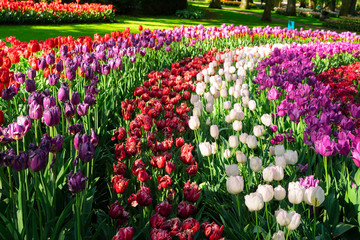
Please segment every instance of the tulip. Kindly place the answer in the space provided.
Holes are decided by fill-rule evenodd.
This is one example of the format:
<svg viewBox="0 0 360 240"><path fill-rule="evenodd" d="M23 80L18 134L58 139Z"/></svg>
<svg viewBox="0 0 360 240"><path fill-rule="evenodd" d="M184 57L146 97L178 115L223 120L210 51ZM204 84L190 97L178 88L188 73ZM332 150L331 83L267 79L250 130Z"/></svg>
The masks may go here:
<svg viewBox="0 0 360 240"><path fill-rule="evenodd" d="M280 209L276 211L275 212L276 219L280 226L285 226L289 225L290 221L291 220L289 215L288 212L282 209Z"/></svg>
<svg viewBox="0 0 360 240"><path fill-rule="evenodd" d="M61 86L59 90L58 91L58 95L57 93L58 98L60 101L64 102L69 100L69 88L67 83L61 83Z"/></svg>
<svg viewBox="0 0 360 240"><path fill-rule="evenodd" d="M254 100L250 100L248 104L250 110L253 111L256 109L256 102Z"/></svg>
<svg viewBox="0 0 360 240"><path fill-rule="evenodd" d="M123 214L124 208L121 206L120 202L116 201L112 204L111 205L109 211L109 216L114 219L116 219L120 218Z"/></svg>
<svg viewBox="0 0 360 240"><path fill-rule="evenodd" d="M250 159L250 166L251 170L255 172L259 172L261 170L262 166L262 161L261 159L257 157L254 157Z"/></svg>
<svg viewBox="0 0 360 240"><path fill-rule="evenodd" d="M51 107L47 109L44 111L42 121L45 122L46 125L52 127L58 125L61 117L61 113L60 108L56 106L57 107Z"/></svg>
<svg viewBox="0 0 360 240"><path fill-rule="evenodd" d="M285 240L285 235L283 231L279 230L278 232L274 233L273 237L271 238L274 240Z"/></svg>
<svg viewBox="0 0 360 240"><path fill-rule="evenodd" d="M21 72L17 72L19 73L15 73L14 76L15 81L19 83L19 84L23 84L25 81L25 74Z"/></svg>
<svg viewBox="0 0 360 240"><path fill-rule="evenodd" d="M284 199L286 195L286 190L280 185L278 185L278 186L274 188L274 196L276 200L280 201Z"/></svg>
<svg viewBox="0 0 360 240"><path fill-rule="evenodd" d="M162 188L166 189L171 185L172 181L172 180L169 175L161 176L160 175L157 177L158 185L159 183L158 188L159 192Z"/></svg>
<svg viewBox="0 0 360 240"><path fill-rule="evenodd" d="M231 151L229 149L225 149L223 155L225 159L227 159L231 157Z"/></svg>
<svg viewBox="0 0 360 240"><path fill-rule="evenodd" d="M115 175L112 179L111 181L113 189L118 193L122 193L127 189L129 180L125 178L121 175Z"/></svg>
<svg viewBox="0 0 360 240"><path fill-rule="evenodd" d="M250 149L253 149L257 147L258 143L258 142L255 136L251 135L249 135L246 139L246 143Z"/></svg>
<svg viewBox="0 0 360 240"><path fill-rule="evenodd" d="M219 130L217 125L211 125L210 130L210 135L215 139L217 139L219 135Z"/></svg>
<svg viewBox="0 0 360 240"><path fill-rule="evenodd" d="M298 204L302 202L303 200L304 191L304 187L299 184L301 183L297 182L290 182L288 188L288 198L290 203L294 204Z"/></svg>
<svg viewBox="0 0 360 240"><path fill-rule="evenodd" d="M8 127L10 136L15 140L17 141L22 139L25 133L25 127L16 123L10 123Z"/></svg>
<svg viewBox="0 0 360 240"><path fill-rule="evenodd" d="M136 200L140 206L147 206L151 204L152 200L151 195L150 197L151 192L149 188L145 187L141 187L141 189L139 189L136 195Z"/></svg>
<svg viewBox="0 0 360 240"><path fill-rule="evenodd" d="M261 118L261 121L264 125L269 127L271 124L271 116L268 114L263 114Z"/></svg>
<svg viewBox="0 0 360 240"><path fill-rule="evenodd" d="M35 91L36 89L35 81L30 79L26 79L28 80L25 80L25 90L30 93Z"/></svg>
<svg viewBox="0 0 360 240"><path fill-rule="evenodd" d="M273 181L274 175L273 167L271 166L269 166L265 168L262 173L264 181L269 182Z"/></svg>
<svg viewBox="0 0 360 240"><path fill-rule="evenodd" d="M262 184L258 185L257 192L261 194L263 198L263 200L265 203L271 201L273 198L274 194L273 187L270 185L260 185Z"/></svg>
<svg viewBox="0 0 360 240"><path fill-rule="evenodd" d="M290 212L289 213L290 222L287 226L289 230L293 230L297 229L301 222L301 215L295 212L296 211L292 211Z"/></svg>
<svg viewBox="0 0 360 240"><path fill-rule="evenodd" d="M298 155L297 151L287 150L286 151L284 155L287 164L295 165L297 163L298 159Z"/></svg>
<svg viewBox="0 0 360 240"><path fill-rule="evenodd" d="M29 68L27 72L28 76L29 79L34 80L34 79L36 76L36 70L34 69Z"/></svg>
<svg viewBox="0 0 360 240"><path fill-rule="evenodd" d="M73 171L70 172L67 178L67 182L69 190L72 194L76 194L84 190L85 189L86 181L89 179L83 175L81 170L78 171L80 172L74 173L73 172Z"/></svg>
<svg viewBox="0 0 360 240"><path fill-rule="evenodd" d="M210 225L208 222L204 222L201 226L201 230L204 234L207 239L212 240L219 240L222 236L223 230L223 226L219 227L215 222L212 222Z"/></svg>
<svg viewBox="0 0 360 240"><path fill-rule="evenodd" d="M206 157L210 156L212 153L212 147L210 143L208 142L202 142L204 143L200 143L199 146L200 151L203 156Z"/></svg>
<svg viewBox="0 0 360 240"><path fill-rule="evenodd" d="M239 138L240 142L244 144L248 143L247 142L248 134L246 133L242 133Z"/></svg>
<svg viewBox="0 0 360 240"><path fill-rule="evenodd" d="M120 228L117 233L112 239L113 240L132 240L133 238L133 228L131 227L127 227L125 228Z"/></svg>
<svg viewBox="0 0 360 240"><path fill-rule="evenodd" d="M190 184L189 180L184 186L183 190L183 194L185 199L186 200L190 202L195 203L199 198L201 194L201 190L200 190L198 185L194 182Z"/></svg>
<svg viewBox="0 0 360 240"><path fill-rule="evenodd" d="M264 206L264 202L263 198L261 194L257 192L253 193L249 193L251 194L245 196L245 204L249 210L250 211L257 211L261 210Z"/></svg>
<svg viewBox="0 0 360 240"><path fill-rule="evenodd" d="M192 130L196 130L198 129L200 125L200 121L198 117L196 116L191 116L188 122L189 126L190 129Z"/></svg>
<svg viewBox="0 0 360 240"><path fill-rule="evenodd" d="M237 164L233 164L231 165L227 165L225 169L226 169L226 172L227 176L238 176L240 173L239 168Z"/></svg>
<svg viewBox="0 0 360 240"><path fill-rule="evenodd" d="M77 112L79 115L80 116L84 116L88 114L88 111L89 105L85 103L82 103L78 105L77 108Z"/></svg>
<svg viewBox="0 0 360 240"><path fill-rule="evenodd" d="M246 163L247 159L246 155L240 151L236 151L236 159L238 163Z"/></svg>
<svg viewBox="0 0 360 240"><path fill-rule="evenodd" d="M232 148L236 148L239 144L239 140L237 136L235 136L233 135L229 137L229 146Z"/></svg>
<svg viewBox="0 0 360 240"><path fill-rule="evenodd" d="M189 217L196 213L196 206L194 206L191 202L190 204L184 201L183 201L181 202L180 202L177 208L177 214L179 217L184 219Z"/></svg>
<svg viewBox="0 0 360 240"><path fill-rule="evenodd" d="M238 131L237 132L242 130L242 122L237 120L234 121L232 126L233 126L234 131Z"/></svg>
<svg viewBox="0 0 360 240"><path fill-rule="evenodd" d="M48 156L49 154L45 151L41 150L43 149L37 148L39 149L31 150L29 152L28 166L32 171L37 172L45 168L47 164Z"/></svg>
<svg viewBox="0 0 360 240"><path fill-rule="evenodd" d="M18 124L24 127L25 135L31 128L31 121L29 117L27 116L18 116L17 119L17 124Z"/></svg>
<svg viewBox="0 0 360 240"><path fill-rule="evenodd" d="M275 148L275 156L284 156L285 152L285 150L284 145L276 145Z"/></svg>
<svg viewBox="0 0 360 240"><path fill-rule="evenodd" d="M242 176L230 176L230 177L226 182L227 191L231 194L235 195L243 191L244 185L244 181Z"/></svg>
<svg viewBox="0 0 360 240"><path fill-rule="evenodd" d="M278 127L276 126L278 125L271 125L270 128L271 131L275 133L276 132L277 132Z"/></svg>
<svg viewBox="0 0 360 240"><path fill-rule="evenodd" d="M311 187L305 190L304 195L304 201L308 204L312 206L318 207L319 206L324 202L325 198L325 194L323 189L319 186L315 187Z"/></svg>
<svg viewBox="0 0 360 240"><path fill-rule="evenodd" d="M77 92L73 92L71 98L71 103L76 106L77 105L80 103L80 94Z"/></svg>
<svg viewBox="0 0 360 240"><path fill-rule="evenodd" d="M286 160L284 156L278 156L280 157L275 157L275 165L278 166L282 167L284 170L286 167Z"/></svg>
<svg viewBox="0 0 360 240"><path fill-rule="evenodd" d="M231 101L226 101L223 103L223 107L225 110L229 110L231 107Z"/></svg>
<svg viewBox="0 0 360 240"><path fill-rule="evenodd" d="M274 154L275 156L275 148L272 146L270 146L269 149L269 155L273 156Z"/></svg>
<svg viewBox="0 0 360 240"><path fill-rule="evenodd" d="M257 137L261 137L265 132L264 127L259 125L258 125L254 127L253 130L255 136Z"/></svg>
<svg viewBox="0 0 360 240"><path fill-rule="evenodd" d="M159 214L164 217L167 217L171 214L172 210L172 205L166 200L162 202L155 207L155 212Z"/></svg>

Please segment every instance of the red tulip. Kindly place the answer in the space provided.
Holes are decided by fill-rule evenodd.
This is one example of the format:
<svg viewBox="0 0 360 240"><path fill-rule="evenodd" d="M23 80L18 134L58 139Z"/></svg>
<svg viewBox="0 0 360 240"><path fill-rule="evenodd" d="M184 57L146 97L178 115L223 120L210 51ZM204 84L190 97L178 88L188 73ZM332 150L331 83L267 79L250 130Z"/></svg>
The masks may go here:
<svg viewBox="0 0 360 240"><path fill-rule="evenodd" d="M183 163L190 165L194 162L194 159L192 155L192 151L194 147L190 144L185 143L181 148L181 152L180 159Z"/></svg>
<svg viewBox="0 0 360 240"><path fill-rule="evenodd" d="M161 190L161 188L167 189L165 188L167 188L171 185L172 181L172 179L167 175L163 176L158 176L157 180L159 184L158 187L159 190Z"/></svg>
<svg viewBox="0 0 360 240"><path fill-rule="evenodd" d="M151 227L154 228L160 228L161 224L165 221L165 217L161 216L160 214L156 213L156 214L150 217L149 222Z"/></svg>
<svg viewBox="0 0 360 240"><path fill-rule="evenodd" d="M126 171L127 167L125 163L119 160L115 166L115 162L113 165L114 173L114 175L124 175Z"/></svg>
<svg viewBox="0 0 360 240"><path fill-rule="evenodd" d="M184 201L183 201L181 202L180 202L177 208L177 215L181 218L187 218L191 216L196 213L196 206L194 206L191 202L190 204Z"/></svg>
<svg viewBox="0 0 360 240"><path fill-rule="evenodd" d="M4 114L2 110L0 110L0 126L4 124L5 119L4 118Z"/></svg>
<svg viewBox="0 0 360 240"><path fill-rule="evenodd" d="M138 173L137 177L140 182L145 182L149 180L150 179L152 178L148 176L150 175L146 172L147 171L142 170Z"/></svg>
<svg viewBox="0 0 360 240"><path fill-rule="evenodd" d="M111 239L113 240L132 240L133 238L133 228L131 227L127 227L125 228L120 228L116 235Z"/></svg>
<svg viewBox="0 0 360 240"><path fill-rule="evenodd" d="M116 175L112 178L111 182L114 190L118 193L123 193L127 188L129 180L124 177L121 175Z"/></svg>
<svg viewBox="0 0 360 240"><path fill-rule="evenodd" d="M176 167L175 163L171 161L167 161L165 167L165 171L169 174L176 169Z"/></svg>
<svg viewBox="0 0 360 240"><path fill-rule="evenodd" d="M151 192L150 188L149 188L142 186L140 190L139 189L136 195L136 200L140 206L147 206L151 204L152 200L151 195L150 197Z"/></svg>
<svg viewBox="0 0 360 240"><path fill-rule="evenodd" d="M145 170L145 165L141 159L138 159L134 161L132 168L132 174L135 176L137 176L140 171L145 171L146 169Z"/></svg>
<svg viewBox="0 0 360 240"><path fill-rule="evenodd" d="M210 225L208 222L206 222L201 225L201 230L204 234L207 239L212 240L219 240L222 236L223 230L223 226L219 227L215 222L212 222Z"/></svg>
<svg viewBox="0 0 360 240"><path fill-rule="evenodd" d="M166 200L162 202L155 207L155 212L158 213L162 216L166 217L170 215L172 211L172 205Z"/></svg>
<svg viewBox="0 0 360 240"><path fill-rule="evenodd" d="M194 203L198 200L201 194L201 191L196 183L194 182L190 184L189 180L184 186L183 191L184 198L188 201Z"/></svg>
<svg viewBox="0 0 360 240"><path fill-rule="evenodd" d="M125 147L123 143L121 144L117 144L115 148L115 155L116 159L121 160L125 158L126 156Z"/></svg>
<svg viewBox="0 0 360 240"><path fill-rule="evenodd" d="M193 176L197 174L198 168L198 163L194 161L193 165L190 166L186 168L186 171L188 175Z"/></svg>
<svg viewBox="0 0 360 240"><path fill-rule="evenodd" d="M175 143L176 147L180 148L181 147L184 145L184 139L181 137L179 137L175 139Z"/></svg>
<svg viewBox="0 0 360 240"><path fill-rule="evenodd" d="M168 232L164 230L160 229L153 228L155 229L152 229L150 233L151 239L152 240L170 240L172 239Z"/></svg>
<svg viewBox="0 0 360 240"><path fill-rule="evenodd" d="M157 167L157 168L161 169L165 167L166 159L166 157L162 155L158 156L153 156L150 161L150 163L153 167Z"/></svg>

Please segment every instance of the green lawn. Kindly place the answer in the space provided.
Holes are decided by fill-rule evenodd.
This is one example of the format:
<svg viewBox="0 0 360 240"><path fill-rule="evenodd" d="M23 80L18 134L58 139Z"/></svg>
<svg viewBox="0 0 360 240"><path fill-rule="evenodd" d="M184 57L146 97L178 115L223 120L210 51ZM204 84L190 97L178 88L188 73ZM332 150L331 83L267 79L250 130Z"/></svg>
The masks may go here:
<svg viewBox="0 0 360 240"><path fill-rule="evenodd" d="M103 34L119 30L121 31L128 27L134 32L138 31L138 25L141 25L145 28L153 29L157 28L161 29L166 28L170 29L174 26L179 26L183 24L188 26L191 25L202 24L206 26L219 26L224 23L238 25L246 25L250 27L259 26L264 26L268 25L273 26L279 26L286 27L287 23L280 23L275 21L271 23L267 23L261 22L259 17L252 16L241 14L237 12L218 9L209 9L206 4L198 2L188 2L192 5L204 8L208 14L207 18L202 20L196 20L180 19L172 16L150 17L116 16L116 23L79 24L55 25L4 25L0 26L0 39L5 39L6 36L15 36L22 41L28 41L32 39L43 40L51 37L71 35L75 37L89 35L91 36L96 33ZM308 21L306 19L302 21Z"/></svg>

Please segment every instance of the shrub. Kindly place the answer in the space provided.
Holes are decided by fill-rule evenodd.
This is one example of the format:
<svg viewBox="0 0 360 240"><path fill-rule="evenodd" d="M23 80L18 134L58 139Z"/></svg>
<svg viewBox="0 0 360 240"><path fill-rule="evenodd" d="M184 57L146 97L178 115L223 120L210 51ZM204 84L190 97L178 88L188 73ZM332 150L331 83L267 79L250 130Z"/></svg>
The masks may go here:
<svg viewBox="0 0 360 240"><path fill-rule="evenodd" d="M205 17L206 15L205 11L199 8L191 7L186 8L188 9L181 10L177 10L175 15L179 18L192 19L201 19Z"/></svg>
<svg viewBox="0 0 360 240"><path fill-rule="evenodd" d="M323 25L325 27L331 28L344 30L358 32L360 31L360 20L359 20L355 18L341 18L338 20L326 20Z"/></svg>

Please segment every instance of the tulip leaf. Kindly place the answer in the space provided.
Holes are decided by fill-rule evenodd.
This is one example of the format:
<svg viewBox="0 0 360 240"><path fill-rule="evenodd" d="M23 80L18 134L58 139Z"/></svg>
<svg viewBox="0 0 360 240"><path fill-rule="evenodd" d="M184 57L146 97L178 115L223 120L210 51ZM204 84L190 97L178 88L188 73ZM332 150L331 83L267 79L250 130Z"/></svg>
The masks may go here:
<svg viewBox="0 0 360 240"><path fill-rule="evenodd" d="M76 199L72 199L66 206L62 212L61 213L58 219L52 232L51 239L59 239L58 235L61 228L64 224L65 221L72 209L72 206L75 200Z"/></svg>
<svg viewBox="0 0 360 240"><path fill-rule="evenodd" d="M336 237L340 236L351 229L355 227L354 225L347 224L343 223L339 223L336 227L334 234L334 237Z"/></svg>

